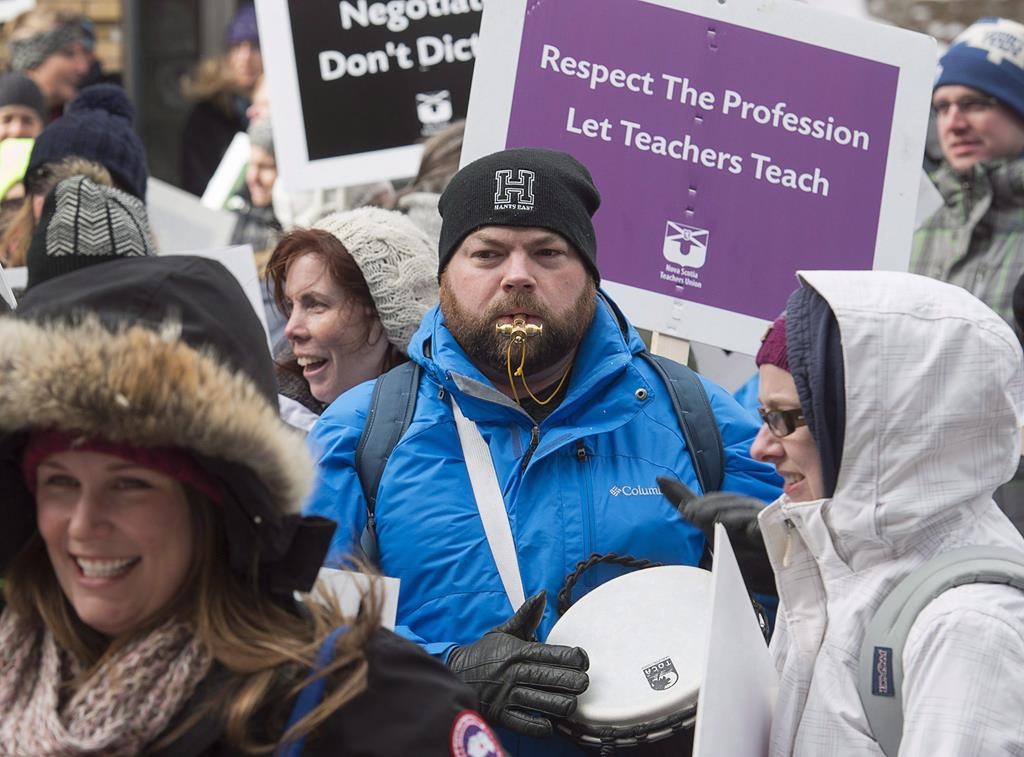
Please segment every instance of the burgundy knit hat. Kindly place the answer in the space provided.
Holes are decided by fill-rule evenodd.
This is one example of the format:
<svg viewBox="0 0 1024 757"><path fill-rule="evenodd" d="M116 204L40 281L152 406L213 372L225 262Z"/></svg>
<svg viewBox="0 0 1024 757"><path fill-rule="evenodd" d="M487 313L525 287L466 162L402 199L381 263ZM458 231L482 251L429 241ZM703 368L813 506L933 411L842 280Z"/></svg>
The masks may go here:
<svg viewBox="0 0 1024 757"><path fill-rule="evenodd" d="M178 448L164 447L147 448L135 446L125 442L116 442L96 437L80 437L68 432L50 429L32 431L22 459L22 470L25 482L32 495L36 493L37 469L41 462L52 454L68 451L91 451L112 455L178 480L182 483L192 487L216 503L222 502L223 494L217 481L202 469L187 451Z"/></svg>
<svg viewBox="0 0 1024 757"><path fill-rule="evenodd" d="M789 362L787 355L786 324L785 312L775 320L768 330L763 338L755 359L756 365L759 367L765 364L770 364L790 372Z"/></svg>

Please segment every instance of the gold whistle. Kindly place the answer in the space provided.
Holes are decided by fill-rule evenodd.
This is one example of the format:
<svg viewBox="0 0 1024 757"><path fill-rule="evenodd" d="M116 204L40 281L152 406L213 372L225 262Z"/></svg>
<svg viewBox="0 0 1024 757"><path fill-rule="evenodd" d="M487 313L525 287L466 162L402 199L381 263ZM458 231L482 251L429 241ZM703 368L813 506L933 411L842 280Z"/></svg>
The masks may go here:
<svg viewBox="0 0 1024 757"><path fill-rule="evenodd" d="M522 343L526 337L538 335L542 333L543 325L528 324L523 318L516 317L510 324L496 324L496 329L499 333L511 335L513 343Z"/></svg>

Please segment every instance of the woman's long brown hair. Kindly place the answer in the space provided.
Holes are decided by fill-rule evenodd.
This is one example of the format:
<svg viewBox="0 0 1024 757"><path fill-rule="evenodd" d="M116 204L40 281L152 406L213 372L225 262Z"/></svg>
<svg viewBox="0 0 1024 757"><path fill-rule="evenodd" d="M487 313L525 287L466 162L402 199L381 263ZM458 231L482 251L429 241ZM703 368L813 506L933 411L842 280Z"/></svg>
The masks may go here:
<svg viewBox="0 0 1024 757"><path fill-rule="evenodd" d="M380 624L380 600L373 591L364 595L358 618L346 618L329 592L321 587L302 601L300 614L279 604L258 586L255 555L246 579L229 569L227 538L217 504L187 489L192 515L195 558L175 599L134 634L150 632L174 616L186 619L214 659L231 674L220 691L189 715L180 726L159 740L158 747L172 743L209 711L217 712L223 718L227 740L235 747L251 754L268 754L281 741L313 731L366 688L368 666L364 648ZM128 639L109 639L81 622L60 588L41 537L36 533L11 564L3 589L10 610L33 628L50 630L59 646L77 658L84 671L71 685L79 685L113 657ZM345 624L349 629L337 639L332 662L316 674L328 677L329 685L321 703L279 738L267 741L266 733L280 733L288 714L280 710L281 702L289 703L311 678L316 654L329 632Z"/></svg>

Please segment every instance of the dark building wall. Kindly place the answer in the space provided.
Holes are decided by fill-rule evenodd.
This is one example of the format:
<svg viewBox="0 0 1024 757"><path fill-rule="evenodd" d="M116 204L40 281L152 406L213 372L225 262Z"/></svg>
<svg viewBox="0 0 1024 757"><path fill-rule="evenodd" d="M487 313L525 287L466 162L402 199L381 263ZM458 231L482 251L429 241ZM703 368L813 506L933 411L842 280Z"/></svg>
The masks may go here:
<svg viewBox="0 0 1024 757"><path fill-rule="evenodd" d="M219 54L223 51L223 32L237 4L234 0L126 0L125 4L125 33L127 40L125 51L126 81L137 110L138 130L147 148L151 175L174 184L179 184L179 164L181 133L190 104L181 93L181 80L202 58Z"/></svg>

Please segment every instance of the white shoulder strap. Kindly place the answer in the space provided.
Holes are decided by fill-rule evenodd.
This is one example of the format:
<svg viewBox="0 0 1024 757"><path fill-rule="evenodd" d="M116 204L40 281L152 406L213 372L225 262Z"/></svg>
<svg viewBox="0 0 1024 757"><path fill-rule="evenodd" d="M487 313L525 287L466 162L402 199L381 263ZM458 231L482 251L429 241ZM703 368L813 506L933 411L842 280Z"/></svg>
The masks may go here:
<svg viewBox="0 0 1024 757"><path fill-rule="evenodd" d="M454 416L473 492L486 536L503 585L514 612L525 602L525 594L519 568L515 545L508 516L490 452L475 423L464 416L455 399L451 397Z"/></svg>

